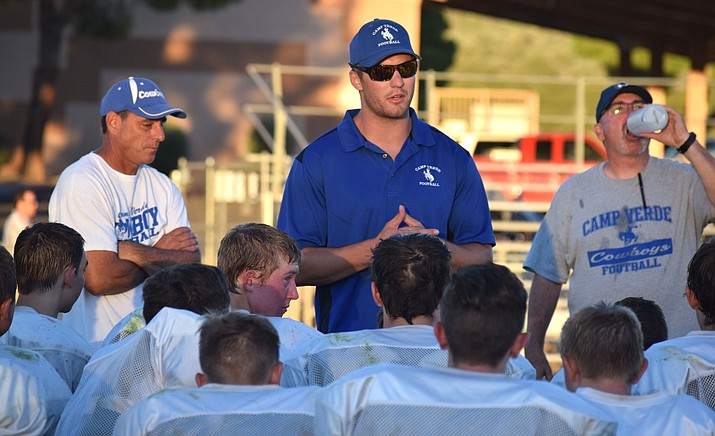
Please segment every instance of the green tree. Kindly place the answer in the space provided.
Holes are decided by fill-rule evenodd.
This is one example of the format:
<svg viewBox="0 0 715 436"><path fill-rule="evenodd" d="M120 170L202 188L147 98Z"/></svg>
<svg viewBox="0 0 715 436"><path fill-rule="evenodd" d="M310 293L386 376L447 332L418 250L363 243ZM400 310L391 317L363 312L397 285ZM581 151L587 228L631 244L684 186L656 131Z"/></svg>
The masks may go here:
<svg viewBox="0 0 715 436"><path fill-rule="evenodd" d="M132 27L132 7L135 2L131 0L39 0L39 43L37 64L33 73L31 96L21 141L15 148L11 160L4 170L17 176L23 176L25 180L35 182L45 182L45 169L42 157L42 148L46 124L50 117L55 100L57 82L60 74L60 61L62 35L69 27L81 34L104 39L119 39L127 36ZM142 0L154 9L165 11L172 10L185 3L195 10L206 10L219 8L241 0Z"/></svg>
<svg viewBox="0 0 715 436"><path fill-rule="evenodd" d="M423 59L421 63L421 69L426 70L444 71L449 69L452 64L457 48L457 44L452 40L446 36L448 29L448 23L445 18L445 8L441 6L430 3L423 3L421 13L422 13L420 41L420 54Z"/></svg>

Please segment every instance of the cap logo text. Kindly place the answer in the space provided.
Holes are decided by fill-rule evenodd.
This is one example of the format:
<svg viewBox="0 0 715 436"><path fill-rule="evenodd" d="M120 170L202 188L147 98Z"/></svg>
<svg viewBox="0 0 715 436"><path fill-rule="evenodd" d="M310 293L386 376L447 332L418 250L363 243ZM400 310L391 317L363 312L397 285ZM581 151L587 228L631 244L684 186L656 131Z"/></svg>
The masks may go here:
<svg viewBox="0 0 715 436"><path fill-rule="evenodd" d="M393 34L390 30L391 28L396 34L400 31L396 28L388 24L383 24L376 28L372 33L373 37L379 32L381 37L385 40L378 43L377 46L381 47L385 45L396 44L401 44L400 40L395 38Z"/></svg>
<svg viewBox="0 0 715 436"><path fill-rule="evenodd" d="M153 89L155 90L147 91L139 91L138 94L138 98L140 99L156 97L164 97L164 94L159 90L157 89Z"/></svg>

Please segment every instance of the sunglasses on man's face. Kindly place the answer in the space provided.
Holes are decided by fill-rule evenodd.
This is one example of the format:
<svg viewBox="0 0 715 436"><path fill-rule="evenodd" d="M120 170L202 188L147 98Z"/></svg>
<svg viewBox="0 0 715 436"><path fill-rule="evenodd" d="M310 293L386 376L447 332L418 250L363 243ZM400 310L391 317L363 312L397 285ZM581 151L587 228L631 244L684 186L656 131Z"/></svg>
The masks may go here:
<svg viewBox="0 0 715 436"><path fill-rule="evenodd" d="M390 81L396 71L396 69L402 78L408 78L414 76L417 72L419 65L419 58L415 58L398 65L383 65L379 64L372 67L364 67L352 64L349 64L351 68L365 72L369 75L370 79L374 81Z"/></svg>

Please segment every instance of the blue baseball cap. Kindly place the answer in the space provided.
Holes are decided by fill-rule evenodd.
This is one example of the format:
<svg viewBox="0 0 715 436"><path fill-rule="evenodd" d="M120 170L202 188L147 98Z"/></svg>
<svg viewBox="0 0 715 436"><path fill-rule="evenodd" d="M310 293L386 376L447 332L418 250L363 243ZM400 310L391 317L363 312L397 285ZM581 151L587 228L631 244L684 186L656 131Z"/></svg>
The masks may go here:
<svg viewBox="0 0 715 436"><path fill-rule="evenodd" d="M100 107L100 112L101 116L105 116L109 112L119 112L127 110L141 117L149 119L160 119L170 115L180 118L186 118L186 114L182 109L173 107L168 104L163 94L156 84L149 79L130 77L112 85L103 98Z"/></svg>
<svg viewBox="0 0 715 436"><path fill-rule="evenodd" d="M602 115L608 107L619 94L630 93L635 94L641 97L643 101L650 104L653 100L651 94L643 87L635 85L631 85L625 82L620 82L610 86L602 91L596 110L596 121L599 122Z"/></svg>
<svg viewBox="0 0 715 436"><path fill-rule="evenodd" d="M391 55L405 53L415 57L419 57L412 49L408 33L403 26L393 21L382 19L376 19L363 25L351 41L349 49L350 55L349 64L364 67L371 67L377 64Z"/></svg>

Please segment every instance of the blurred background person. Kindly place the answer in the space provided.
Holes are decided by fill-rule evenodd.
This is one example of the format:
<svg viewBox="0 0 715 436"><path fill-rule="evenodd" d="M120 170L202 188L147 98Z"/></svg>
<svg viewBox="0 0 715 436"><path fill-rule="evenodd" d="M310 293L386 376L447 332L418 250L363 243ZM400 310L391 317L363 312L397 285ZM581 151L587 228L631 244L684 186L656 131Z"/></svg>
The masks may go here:
<svg viewBox="0 0 715 436"><path fill-rule="evenodd" d="M21 188L13 195L13 209L4 222L2 244L12 255L14 252L14 248L17 237L24 229L32 225L32 218L36 215L38 208L38 203L35 192L28 188Z"/></svg>

